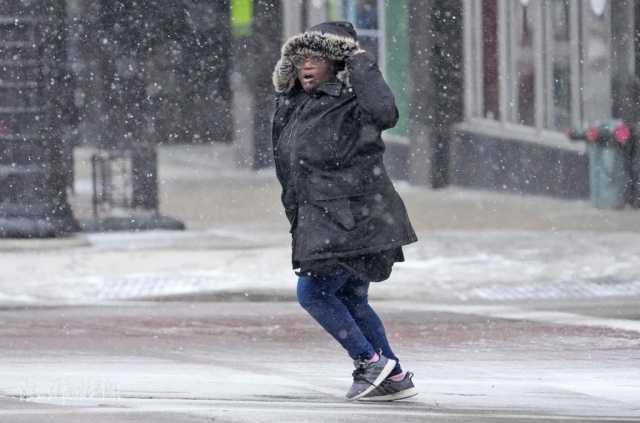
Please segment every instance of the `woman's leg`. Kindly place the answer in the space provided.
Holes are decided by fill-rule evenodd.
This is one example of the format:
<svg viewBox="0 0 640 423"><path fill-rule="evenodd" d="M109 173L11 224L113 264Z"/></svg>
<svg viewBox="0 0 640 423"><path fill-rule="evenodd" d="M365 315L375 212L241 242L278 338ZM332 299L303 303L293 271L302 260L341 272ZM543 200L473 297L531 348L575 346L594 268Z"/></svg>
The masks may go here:
<svg viewBox="0 0 640 423"><path fill-rule="evenodd" d="M299 278L297 289L297 295L300 305L330 334L335 338L354 360L369 358L373 356L376 351L362 331L343 302L338 299L335 294L345 283L349 277L346 273L338 273L338 274L325 277L317 277L303 276Z"/></svg>
<svg viewBox="0 0 640 423"><path fill-rule="evenodd" d="M356 278L349 278L336 293L336 297L341 301L348 310L361 331L376 351L381 350L385 357L396 360L396 366L391 373L391 376L402 373L402 371L399 360L392 350L388 341L383 323L368 302L368 296L369 282L360 280Z"/></svg>

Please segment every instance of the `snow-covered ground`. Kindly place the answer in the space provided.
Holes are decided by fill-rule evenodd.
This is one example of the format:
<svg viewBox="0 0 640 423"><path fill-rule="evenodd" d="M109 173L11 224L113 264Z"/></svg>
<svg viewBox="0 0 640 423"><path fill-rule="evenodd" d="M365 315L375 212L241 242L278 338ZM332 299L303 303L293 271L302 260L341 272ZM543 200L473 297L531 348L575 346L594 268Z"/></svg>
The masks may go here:
<svg viewBox="0 0 640 423"><path fill-rule="evenodd" d="M257 172L236 166L236 147L224 145L161 146L158 153L162 213L184 221L189 229L183 232L157 231L131 233L81 234L69 240L0 240L0 301L83 303L109 300L188 295L228 295L294 297L295 276L290 269L290 236L279 198L281 192L272 168ZM457 187L434 191L404 182L396 183L421 240L405 248L406 262L397 265L390 280L372 287L372 296L381 299L418 299L422 301L455 301L460 302L587 298L640 296L640 210L596 210L587 202L469 190ZM78 218L90 217L88 184L90 149L76 148L76 195L71 198Z"/></svg>
<svg viewBox="0 0 640 423"><path fill-rule="evenodd" d="M7 264L0 276L0 299L4 302L42 302L87 303L98 301L186 295L232 295L293 297L296 277L291 270L288 235L258 227L230 227L206 231L121 233L85 235L84 240L89 246L59 249L4 251L0 260ZM501 301L535 299L559 299L640 296L640 244L635 234L591 232L485 232L429 232L420 234L420 242L406 247L406 262L398 264L389 280L372 286L372 296L378 299L419 299L425 301Z"/></svg>

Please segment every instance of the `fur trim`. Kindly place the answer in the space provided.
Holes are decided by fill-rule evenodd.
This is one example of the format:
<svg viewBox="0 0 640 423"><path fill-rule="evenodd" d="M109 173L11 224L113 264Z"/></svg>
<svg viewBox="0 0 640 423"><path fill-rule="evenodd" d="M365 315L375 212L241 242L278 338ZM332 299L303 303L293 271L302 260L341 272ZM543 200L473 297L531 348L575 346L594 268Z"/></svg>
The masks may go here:
<svg viewBox="0 0 640 423"><path fill-rule="evenodd" d="M312 55L321 56L334 61L343 61L350 56L352 52L358 49L358 43L352 38L339 36L334 34L311 31L291 37L287 41L283 46L281 52L281 57L274 70L272 77L274 88L277 93L287 93L294 87L297 74L296 69L293 63L301 59L306 56ZM339 72L338 79L349 85L349 71L346 67L344 71Z"/></svg>

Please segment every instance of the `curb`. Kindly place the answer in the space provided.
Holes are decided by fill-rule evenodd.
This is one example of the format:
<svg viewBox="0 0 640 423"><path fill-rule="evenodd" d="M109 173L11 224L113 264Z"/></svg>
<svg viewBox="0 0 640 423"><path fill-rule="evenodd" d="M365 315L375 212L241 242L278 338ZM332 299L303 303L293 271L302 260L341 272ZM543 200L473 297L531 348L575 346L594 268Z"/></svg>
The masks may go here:
<svg viewBox="0 0 640 423"><path fill-rule="evenodd" d="M293 289L289 290L277 289L230 290L216 291L205 291L182 294L170 294L157 296L139 297L128 299L121 299L121 301L179 302L297 302L297 298Z"/></svg>
<svg viewBox="0 0 640 423"><path fill-rule="evenodd" d="M27 251L50 250L72 248L88 247L92 245L90 241L82 234L75 234L66 238L49 238L39 239L35 238L27 239L4 239L0 240L0 252L18 252Z"/></svg>

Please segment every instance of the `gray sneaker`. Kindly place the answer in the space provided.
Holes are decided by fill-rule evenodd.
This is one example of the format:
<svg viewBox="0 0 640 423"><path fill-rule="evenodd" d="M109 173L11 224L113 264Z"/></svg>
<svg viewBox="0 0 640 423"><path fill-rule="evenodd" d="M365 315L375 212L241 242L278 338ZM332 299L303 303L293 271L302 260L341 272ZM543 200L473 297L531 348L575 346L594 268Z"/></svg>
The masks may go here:
<svg viewBox="0 0 640 423"><path fill-rule="evenodd" d="M394 381L389 378L385 379L380 385L364 397L360 398L360 401L394 401L409 398L417 395L418 393L412 381L413 373L407 371L405 378L400 381Z"/></svg>
<svg viewBox="0 0 640 423"><path fill-rule="evenodd" d="M363 397L372 391L382 383L392 371L396 364L396 360L386 358L381 354L379 354L379 360L370 364L367 359L354 361L355 369L353 373L353 383L349 391L345 397L349 400L357 400Z"/></svg>

